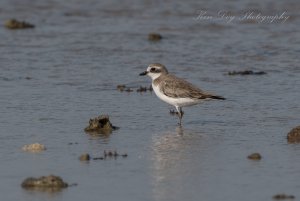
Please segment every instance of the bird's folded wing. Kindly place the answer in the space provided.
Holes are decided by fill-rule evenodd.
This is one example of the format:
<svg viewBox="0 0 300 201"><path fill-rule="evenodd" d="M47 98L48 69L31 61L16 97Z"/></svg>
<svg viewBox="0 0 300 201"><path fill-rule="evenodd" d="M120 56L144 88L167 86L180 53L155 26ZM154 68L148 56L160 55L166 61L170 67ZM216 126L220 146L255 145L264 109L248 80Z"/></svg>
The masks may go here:
<svg viewBox="0 0 300 201"><path fill-rule="evenodd" d="M170 75L166 77L165 78L164 82L163 80L161 86L161 91L167 96L174 98L184 98L203 99L209 98L214 95L212 95L202 91L202 90L197 87L186 81L181 79Z"/></svg>

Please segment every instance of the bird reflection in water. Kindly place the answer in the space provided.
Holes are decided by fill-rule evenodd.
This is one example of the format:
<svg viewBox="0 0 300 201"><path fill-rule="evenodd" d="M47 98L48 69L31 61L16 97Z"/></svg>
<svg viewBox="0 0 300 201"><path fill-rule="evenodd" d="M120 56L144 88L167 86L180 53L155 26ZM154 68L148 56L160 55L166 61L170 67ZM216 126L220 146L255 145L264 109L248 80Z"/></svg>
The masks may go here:
<svg viewBox="0 0 300 201"><path fill-rule="evenodd" d="M156 200L178 200L187 196L188 191L195 192L194 190L195 186L190 186L191 182L188 181L193 179L195 174L199 173L201 166L198 160L195 164L195 159L199 159L202 155L201 151L201 147L205 138L204 134L198 131L187 130L180 126L179 126L173 131L168 131L164 133L160 133L153 137L152 153L153 167L154 196Z"/></svg>

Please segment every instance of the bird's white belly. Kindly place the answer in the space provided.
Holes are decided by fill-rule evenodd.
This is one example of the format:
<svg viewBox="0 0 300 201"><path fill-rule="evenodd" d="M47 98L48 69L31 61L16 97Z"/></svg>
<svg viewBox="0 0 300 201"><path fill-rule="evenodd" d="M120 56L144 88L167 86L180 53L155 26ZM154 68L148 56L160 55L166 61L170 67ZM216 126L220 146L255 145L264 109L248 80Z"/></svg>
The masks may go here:
<svg viewBox="0 0 300 201"><path fill-rule="evenodd" d="M163 94L164 93L160 91L159 87L152 84L152 87L156 95L162 100L169 104L174 105L172 106L177 106L181 107L194 105L199 103L202 101L198 99L184 98L175 98L169 97Z"/></svg>

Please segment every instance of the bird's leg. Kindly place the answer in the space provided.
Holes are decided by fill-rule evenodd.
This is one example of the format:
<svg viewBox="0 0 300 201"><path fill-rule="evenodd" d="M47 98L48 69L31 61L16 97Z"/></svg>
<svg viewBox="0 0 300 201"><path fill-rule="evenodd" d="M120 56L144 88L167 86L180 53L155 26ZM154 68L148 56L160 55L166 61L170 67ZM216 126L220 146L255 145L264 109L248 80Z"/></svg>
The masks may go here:
<svg viewBox="0 0 300 201"><path fill-rule="evenodd" d="M177 112L178 110L179 124L180 125L181 125L182 119L184 112L183 112L181 107L177 106L176 107Z"/></svg>

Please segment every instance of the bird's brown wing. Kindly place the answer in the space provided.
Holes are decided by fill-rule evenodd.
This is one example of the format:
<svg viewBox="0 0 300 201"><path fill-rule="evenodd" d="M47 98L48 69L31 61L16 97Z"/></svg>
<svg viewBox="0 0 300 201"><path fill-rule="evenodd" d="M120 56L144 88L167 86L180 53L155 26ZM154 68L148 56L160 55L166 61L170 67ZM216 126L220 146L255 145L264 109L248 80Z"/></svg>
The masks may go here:
<svg viewBox="0 0 300 201"><path fill-rule="evenodd" d="M167 96L174 98L179 98L177 97L185 98L200 99L204 99L217 97L219 97L214 95L203 91L197 87L188 82L173 75L167 74L169 75L165 75L165 76L161 83L161 91Z"/></svg>

